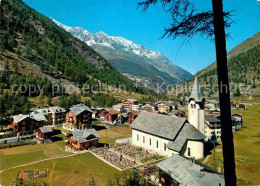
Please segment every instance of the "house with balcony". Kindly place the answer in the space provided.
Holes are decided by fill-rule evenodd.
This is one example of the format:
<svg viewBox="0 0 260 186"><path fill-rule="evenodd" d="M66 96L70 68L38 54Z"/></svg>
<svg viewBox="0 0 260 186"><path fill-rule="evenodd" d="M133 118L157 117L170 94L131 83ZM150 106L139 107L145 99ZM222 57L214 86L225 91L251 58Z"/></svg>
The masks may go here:
<svg viewBox="0 0 260 186"><path fill-rule="evenodd" d="M92 110L87 106L81 103L80 104L74 105L70 108L66 115L66 121L63 125L63 127L64 129L74 131L75 129L79 129L92 128Z"/></svg>
<svg viewBox="0 0 260 186"><path fill-rule="evenodd" d="M75 129L68 137L68 141L65 147L66 150L68 151L75 152L89 149L90 147L97 146L98 144L98 140L102 138L100 136L95 129L89 129L81 130Z"/></svg>

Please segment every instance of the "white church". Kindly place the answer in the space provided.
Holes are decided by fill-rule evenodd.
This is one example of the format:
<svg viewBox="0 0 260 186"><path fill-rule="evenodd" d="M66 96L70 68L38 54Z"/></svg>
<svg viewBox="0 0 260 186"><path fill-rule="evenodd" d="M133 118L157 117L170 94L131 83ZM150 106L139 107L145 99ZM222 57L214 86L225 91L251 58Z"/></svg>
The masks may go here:
<svg viewBox="0 0 260 186"><path fill-rule="evenodd" d="M205 121L204 104L205 100L202 96L199 86L198 81L196 76L194 83L191 95L189 99L188 110L188 120L174 116L170 116L157 114L146 112L142 112L135 120L131 125L132 131L132 144L146 149L151 152L170 157L174 154L178 154L197 159L200 159L204 157L204 139L205 141L204 130Z"/></svg>

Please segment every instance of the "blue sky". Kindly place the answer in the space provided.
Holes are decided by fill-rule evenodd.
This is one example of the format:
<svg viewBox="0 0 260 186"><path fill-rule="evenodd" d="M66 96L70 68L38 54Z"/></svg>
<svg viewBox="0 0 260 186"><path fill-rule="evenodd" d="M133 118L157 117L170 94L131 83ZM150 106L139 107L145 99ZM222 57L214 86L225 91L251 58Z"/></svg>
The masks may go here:
<svg viewBox="0 0 260 186"><path fill-rule="evenodd" d="M148 48L162 53L177 65L187 70L193 74L211 64L215 59L215 48L214 43L207 39L198 36L194 38L186 44L181 46L184 38L179 38L175 40L165 38L161 39L164 27L170 26L171 16L165 13L160 6L155 6L151 7L145 12L137 8L137 4L138 0L22 0L28 5L44 15L53 18L66 25L76 27L78 26L86 29L91 32L95 32L102 31L112 36L121 36L132 41L137 44L143 45ZM260 31L260 1L254 0L224 0L224 10L235 10L233 19L237 22L227 31L232 36L227 41L227 50L230 50L259 31ZM191 0L195 5L198 10L207 10L211 9L211 0Z"/></svg>

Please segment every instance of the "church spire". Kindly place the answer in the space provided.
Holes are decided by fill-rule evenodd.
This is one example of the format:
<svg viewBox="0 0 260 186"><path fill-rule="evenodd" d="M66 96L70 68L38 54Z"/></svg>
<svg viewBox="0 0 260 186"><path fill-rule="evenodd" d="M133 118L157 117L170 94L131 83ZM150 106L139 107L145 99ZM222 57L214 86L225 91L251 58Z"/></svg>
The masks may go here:
<svg viewBox="0 0 260 186"><path fill-rule="evenodd" d="M202 96L203 97L202 95L198 81L197 75L196 74L195 79L192 90L190 98L191 100L191 98L195 100L196 101L201 101Z"/></svg>

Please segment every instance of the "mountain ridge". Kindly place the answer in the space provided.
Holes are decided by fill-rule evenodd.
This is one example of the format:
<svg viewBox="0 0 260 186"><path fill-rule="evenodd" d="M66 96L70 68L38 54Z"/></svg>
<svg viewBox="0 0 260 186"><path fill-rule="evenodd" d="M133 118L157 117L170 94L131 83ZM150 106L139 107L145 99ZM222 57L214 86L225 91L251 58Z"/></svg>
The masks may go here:
<svg viewBox="0 0 260 186"><path fill-rule="evenodd" d="M55 20L50 18L53 22L65 30L69 32L74 36L88 44L92 48L99 53L113 65L120 72L124 74L129 74L134 77L146 79L150 79L150 84L154 86L158 83L175 84L188 79L192 77L190 73L174 64L167 58L159 52L150 50L146 48L142 45L135 44L135 43L122 37L112 36L108 35L102 31L96 33L92 33L83 28L79 27L70 27L62 24Z"/></svg>

